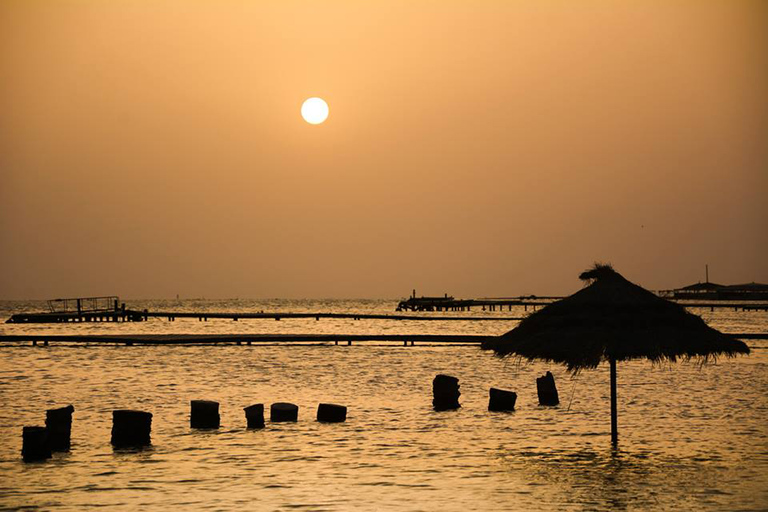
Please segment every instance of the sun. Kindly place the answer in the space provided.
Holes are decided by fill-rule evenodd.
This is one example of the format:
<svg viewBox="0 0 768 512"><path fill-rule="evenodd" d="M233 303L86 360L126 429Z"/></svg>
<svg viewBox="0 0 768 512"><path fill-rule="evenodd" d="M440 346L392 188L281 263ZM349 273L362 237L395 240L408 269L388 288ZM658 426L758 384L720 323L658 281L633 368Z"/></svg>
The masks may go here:
<svg viewBox="0 0 768 512"><path fill-rule="evenodd" d="M316 97L311 97L304 101L301 108L301 114L305 121L314 125L323 123L327 119L329 112L329 108L326 102L322 98Z"/></svg>

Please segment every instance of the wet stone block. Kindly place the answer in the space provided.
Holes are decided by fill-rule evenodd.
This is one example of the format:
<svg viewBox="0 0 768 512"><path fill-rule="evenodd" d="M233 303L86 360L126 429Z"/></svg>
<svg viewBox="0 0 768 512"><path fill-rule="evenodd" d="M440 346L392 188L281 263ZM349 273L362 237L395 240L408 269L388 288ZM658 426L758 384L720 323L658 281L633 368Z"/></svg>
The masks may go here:
<svg viewBox="0 0 768 512"><path fill-rule="evenodd" d="M442 374L438 374L433 381L433 408L438 411L455 409L460 407L458 399L461 394L459 390L458 378Z"/></svg>
<svg viewBox="0 0 768 512"><path fill-rule="evenodd" d="M274 422L297 421L298 417L298 406L291 403L275 403L271 405L270 414L270 420Z"/></svg>
<svg viewBox="0 0 768 512"><path fill-rule="evenodd" d="M152 414L147 412L132 410L115 410L113 413L113 423L111 437L111 443L115 448L148 446L151 442L150 438L151 432Z"/></svg>
<svg viewBox="0 0 768 512"><path fill-rule="evenodd" d="M264 404L255 404L244 408L247 424L247 428L252 429L257 429L264 428L265 424L264 415Z"/></svg>
<svg viewBox="0 0 768 512"><path fill-rule="evenodd" d="M192 428L211 429L219 428L220 424L219 403L214 401L202 400L192 400L191 404L190 425Z"/></svg>
<svg viewBox="0 0 768 512"><path fill-rule="evenodd" d="M488 410L491 411L514 411L517 397L516 392L502 390L495 388L490 388L490 394Z"/></svg>
<svg viewBox="0 0 768 512"><path fill-rule="evenodd" d="M346 419L347 411L347 407L334 404L326 404L322 403L318 405L317 414L317 421L322 422L344 422Z"/></svg>
<svg viewBox="0 0 768 512"><path fill-rule="evenodd" d="M36 426L24 426L22 434L23 439L22 448L22 457L25 462L41 461L48 459L52 456L49 440L48 430L44 427Z"/></svg>
<svg viewBox="0 0 768 512"><path fill-rule="evenodd" d="M551 406L559 405L559 398L558 393L552 373L548 371L543 377L538 377L536 380L539 403L540 405Z"/></svg>
<svg viewBox="0 0 768 512"><path fill-rule="evenodd" d="M69 451L70 447L72 416L75 408L71 405L61 408L46 410L46 427L48 431L49 441L52 451Z"/></svg>

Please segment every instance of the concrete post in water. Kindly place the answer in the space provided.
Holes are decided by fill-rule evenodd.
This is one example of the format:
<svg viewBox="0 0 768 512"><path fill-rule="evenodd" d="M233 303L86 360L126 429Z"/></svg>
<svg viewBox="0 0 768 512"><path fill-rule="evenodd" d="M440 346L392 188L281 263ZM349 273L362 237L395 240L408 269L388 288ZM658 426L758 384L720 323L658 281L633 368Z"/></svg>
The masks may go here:
<svg viewBox="0 0 768 512"><path fill-rule="evenodd" d="M438 374L433 381L433 406L436 411L455 409L460 407L458 399L461 394L459 390L458 378L441 374Z"/></svg>
<svg viewBox="0 0 768 512"><path fill-rule="evenodd" d="M116 448L146 446L152 443L150 437L151 431L152 414L147 412L132 410L115 410L113 413L113 423L111 435L111 444Z"/></svg>
<svg viewBox="0 0 768 512"><path fill-rule="evenodd" d="M247 428L252 429L257 429L264 428L265 424L264 417L264 404L255 404L244 408L247 424Z"/></svg>
<svg viewBox="0 0 768 512"><path fill-rule="evenodd" d="M514 411L517 397L516 392L502 390L495 388L490 388L490 396L488 410L491 411Z"/></svg>
<svg viewBox="0 0 768 512"><path fill-rule="evenodd" d="M220 424L219 403L214 401L200 400L192 400L191 405L190 426L193 428L219 428Z"/></svg>
<svg viewBox="0 0 768 512"><path fill-rule="evenodd" d="M548 371L545 375L536 379L538 396L540 405L553 406L559 404L559 398L554 379L552 373Z"/></svg>
<svg viewBox="0 0 768 512"><path fill-rule="evenodd" d="M52 451L69 451L70 447L72 416L75 408L71 405L61 408L46 410L46 429L48 430L49 442Z"/></svg>
<svg viewBox="0 0 768 512"><path fill-rule="evenodd" d="M322 422L344 422L346 419L347 407L334 404L326 404L322 403L318 405L317 416L317 421Z"/></svg>
<svg viewBox="0 0 768 512"><path fill-rule="evenodd" d="M47 429L39 426L24 426L22 434L23 439L22 452L22 457L25 462L39 461L48 459L52 456Z"/></svg>
<svg viewBox="0 0 768 512"><path fill-rule="evenodd" d="M271 405L270 414L270 420L274 422L297 421L298 417L298 406L291 403L275 403Z"/></svg>

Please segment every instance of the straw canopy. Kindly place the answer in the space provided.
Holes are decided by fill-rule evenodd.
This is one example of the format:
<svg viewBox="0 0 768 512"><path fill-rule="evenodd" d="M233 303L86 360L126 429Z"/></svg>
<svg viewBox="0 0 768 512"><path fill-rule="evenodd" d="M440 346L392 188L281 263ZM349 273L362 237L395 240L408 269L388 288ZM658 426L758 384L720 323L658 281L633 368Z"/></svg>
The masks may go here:
<svg viewBox="0 0 768 512"><path fill-rule="evenodd" d="M709 327L699 316L686 311L684 307L661 298L624 278L609 265L596 264L593 268L581 274L579 278L589 283L584 289L564 299L551 304L532 314L521 322L518 327L495 340L484 344L482 348L495 350L500 355L514 354L527 359L540 359L566 364L569 371L576 372L585 368L596 368L601 361L621 361L642 358L657 361L698 358L704 362L722 355L729 357L750 352L746 344Z"/></svg>

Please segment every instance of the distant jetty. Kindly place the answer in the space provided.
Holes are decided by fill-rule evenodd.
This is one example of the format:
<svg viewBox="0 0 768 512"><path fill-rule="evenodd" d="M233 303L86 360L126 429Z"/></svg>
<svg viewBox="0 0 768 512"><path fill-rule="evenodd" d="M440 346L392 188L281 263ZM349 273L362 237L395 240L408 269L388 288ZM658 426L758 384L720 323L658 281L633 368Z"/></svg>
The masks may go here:
<svg viewBox="0 0 768 512"><path fill-rule="evenodd" d="M19 324L56 323L110 322L137 322L146 321L150 318L163 318L173 322L178 318L189 318L205 321L212 319L224 319L236 321L243 319L273 319L278 321L284 319L313 319L318 320L327 318L361 320L427 321L519 321L521 317L499 316L438 316L361 313L299 312L248 312L244 311L226 312L202 311L165 311L131 310L115 296L80 298L58 299L48 300L49 311L13 314L5 323Z"/></svg>
<svg viewBox="0 0 768 512"><path fill-rule="evenodd" d="M49 311L17 313L7 319L6 323L19 324L66 323L119 322L140 322L155 318L162 318L172 322L180 318L188 318L206 322L210 319L225 319L236 321L243 319L313 319L318 320L326 318L360 320L425 321L518 321L523 319L519 316L484 315L469 316L443 315L315 312L270 312L232 311L228 312L204 311L140 311L130 309L115 296L56 299L48 301ZM525 296L504 298L457 299L446 294L442 297L415 297L415 290L413 296L398 303L395 311L426 312L470 312L473 307L482 311L501 312L505 306L511 311L513 306L522 307L527 311L546 306L559 298L552 296ZM710 300L699 294L691 293L667 298L676 299L701 299L697 301L680 302L687 308L724 308L745 311L768 311L768 296L763 301L746 304L735 301L721 300Z"/></svg>
<svg viewBox="0 0 768 512"><path fill-rule="evenodd" d="M539 297L534 295L517 297L495 298L463 299L457 299L446 294L442 296L425 296L417 297L415 290L408 299L399 301L395 311L427 311L431 312L456 311L469 311L473 308L491 311L502 311L505 306L510 310L514 306L523 306L527 312L528 307L535 309L562 298L554 296Z"/></svg>
<svg viewBox="0 0 768 512"><path fill-rule="evenodd" d="M145 313L126 309L125 303L121 303L118 296L104 296L102 297L88 297L47 300L48 311L29 313L21 313L12 315L5 323L54 323L77 322L133 322L146 320Z"/></svg>
<svg viewBox="0 0 768 512"><path fill-rule="evenodd" d="M720 291L716 293L705 291L710 289L701 284L674 290L664 290L657 292L660 297L676 301L684 300L680 304L690 308L707 308L711 310L722 308L746 311L768 311L768 286L757 283L746 285L723 286L705 283L710 286L719 287ZM395 311L433 312L470 311L474 308L484 311L502 311L505 306L510 312L513 306L523 307L525 311L537 309L562 298L555 296L539 296L533 295L501 298L458 299L446 294L442 296L415 296L415 290L410 298L399 301ZM742 304L737 301L749 301L753 304Z"/></svg>
<svg viewBox="0 0 768 512"><path fill-rule="evenodd" d="M311 345L343 345L350 346L367 342L382 342L392 346L416 346L417 342L420 346L443 345L480 345L498 340L499 336L487 335L438 334L315 334L311 333L283 334L249 334L245 333L215 334L74 334L58 334L39 332L27 334L0 334L0 346L10 346L29 343L33 346L47 347L51 344L109 346L120 345L131 346L138 345L159 346L188 345L281 345L286 346ZM732 337L738 339L768 339L768 333L726 333Z"/></svg>
<svg viewBox="0 0 768 512"><path fill-rule="evenodd" d="M711 282L709 279L709 269L708 263L705 267L705 281L678 288L658 291L658 295L664 298L676 300L737 301L755 301L768 302L768 284L765 284L753 282L749 283L732 285L723 285Z"/></svg>
<svg viewBox="0 0 768 512"><path fill-rule="evenodd" d="M768 302L768 284L756 283L755 282L743 284L731 285L722 285L707 281L693 284L680 288L660 291L659 295L665 298L671 298L677 300L716 300L739 301L764 301Z"/></svg>

